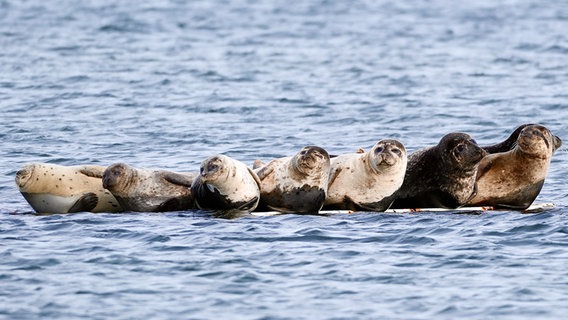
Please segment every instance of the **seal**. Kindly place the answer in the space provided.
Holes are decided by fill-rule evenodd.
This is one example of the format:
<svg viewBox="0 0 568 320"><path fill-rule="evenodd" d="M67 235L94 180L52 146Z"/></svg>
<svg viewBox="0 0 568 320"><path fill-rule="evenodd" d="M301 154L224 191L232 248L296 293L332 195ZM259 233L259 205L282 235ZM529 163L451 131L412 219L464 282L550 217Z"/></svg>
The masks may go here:
<svg viewBox="0 0 568 320"><path fill-rule="evenodd" d="M144 169L136 168L124 163L115 163L106 168L102 176L103 187L109 190L118 201L124 210L136 212L161 212L187 210L194 208L194 200L190 188L193 180L198 173L180 173L164 170Z"/></svg>
<svg viewBox="0 0 568 320"><path fill-rule="evenodd" d="M385 139L377 142L368 152L343 154L331 160L330 176L327 197L325 201L325 209L333 209L363 211L384 211L388 209L394 200L391 195L399 189L403 183L407 165L407 155L406 150L402 143L393 139Z"/></svg>
<svg viewBox="0 0 568 320"><path fill-rule="evenodd" d="M317 146L306 146L293 156L275 159L254 170L260 181L260 200L257 211L268 211L272 210L287 213L310 214L317 214L322 207L326 197L330 164L330 157L326 150ZM255 160L255 166L260 165Z"/></svg>
<svg viewBox="0 0 568 320"><path fill-rule="evenodd" d="M23 166L16 174L15 181L21 193L26 200L37 213L64 213L87 212L119 212L123 210L113 195L102 187L102 177L105 167L96 165L85 165L67 166L45 163L31 163Z"/></svg>
<svg viewBox="0 0 568 320"><path fill-rule="evenodd" d="M209 210L241 212L251 212L257 207L260 197L259 181L257 175L243 163L230 157L219 154L208 158L202 161L199 174L193 182L191 186L191 191L194 195L196 207L203 210Z"/></svg>
<svg viewBox="0 0 568 320"><path fill-rule="evenodd" d="M393 195L395 200L391 208L457 208L469 202L476 192L475 183L479 161L487 154L468 134L458 132L445 135L436 146L424 148L409 155L404 181L400 189Z"/></svg>
<svg viewBox="0 0 568 320"><path fill-rule="evenodd" d="M477 175L477 195L469 201L468 206L493 206L497 208L503 208L521 210L528 208L534 201L542 189L553 154L562 144L562 140L551 133L549 129L541 125L532 124L524 126L518 135L515 145L511 150L488 155L481 160Z"/></svg>

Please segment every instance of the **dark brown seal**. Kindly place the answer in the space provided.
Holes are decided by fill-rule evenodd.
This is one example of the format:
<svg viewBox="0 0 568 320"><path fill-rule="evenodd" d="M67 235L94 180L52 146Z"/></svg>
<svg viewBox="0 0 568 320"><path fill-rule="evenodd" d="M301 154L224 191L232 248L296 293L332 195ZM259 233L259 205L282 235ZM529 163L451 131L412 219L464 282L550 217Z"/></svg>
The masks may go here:
<svg viewBox="0 0 568 320"><path fill-rule="evenodd" d="M163 170L141 169L130 166L124 163L115 163L108 167L103 174L103 187L109 190L118 201L124 210L138 212L160 212L186 210L194 208L194 200L190 188L193 180L197 173L179 173Z"/></svg>
<svg viewBox="0 0 568 320"><path fill-rule="evenodd" d="M473 206L493 206L499 208L507 208L523 210L529 207L534 201L542 189L547 172L554 152L561 146L562 142L560 138L552 134L546 127L539 125L524 125L518 134L514 145L511 150L488 155L481 160L477 176L477 195L467 204Z"/></svg>
<svg viewBox="0 0 568 320"><path fill-rule="evenodd" d="M407 167L403 184L394 195L395 200L391 208L457 208L467 203L475 194L475 182L478 163L486 153L467 133L451 133L444 136L436 146L419 150L409 155Z"/></svg>

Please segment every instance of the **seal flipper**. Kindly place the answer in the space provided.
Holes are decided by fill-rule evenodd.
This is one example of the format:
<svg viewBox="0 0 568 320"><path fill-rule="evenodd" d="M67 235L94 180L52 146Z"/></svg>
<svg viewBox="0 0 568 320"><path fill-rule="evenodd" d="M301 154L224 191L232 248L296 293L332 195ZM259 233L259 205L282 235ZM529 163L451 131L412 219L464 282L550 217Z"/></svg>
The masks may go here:
<svg viewBox="0 0 568 320"><path fill-rule="evenodd" d="M514 130L514 132L505 140L499 143L490 146L486 146L482 147L484 150L490 154L497 153L506 152L511 150L515 147L518 137L519 136L521 131L526 127L535 124L523 124Z"/></svg>
<svg viewBox="0 0 568 320"><path fill-rule="evenodd" d="M102 178L105 170L105 167L93 165L87 165L82 168L79 172L89 177L98 178Z"/></svg>
<svg viewBox="0 0 568 320"><path fill-rule="evenodd" d="M98 198L96 194L91 192L85 194L80 198L69 208L68 213L86 212L90 212L97 206L98 202Z"/></svg>
<svg viewBox="0 0 568 320"><path fill-rule="evenodd" d="M176 198L172 198L162 203L157 207L155 211L158 212L165 212L176 211L180 210L181 205L179 200Z"/></svg>
<svg viewBox="0 0 568 320"><path fill-rule="evenodd" d="M189 187L191 187L193 180L192 178L186 175L181 174L173 172L165 171L161 171L161 173L166 181L167 181L173 184Z"/></svg>
<svg viewBox="0 0 568 320"><path fill-rule="evenodd" d="M328 186L331 186L334 181L338 176L342 169L341 167L337 167L332 173L330 173L328 181Z"/></svg>
<svg viewBox="0 0 568 320"><path fill-rule="evenodd" d="M264 179L272 173L274 172L274 168L272 166L270 167L264 166L262 169L258 170L256 174L260 181L264 180Z"/></svg>
<svg viewBox="0 0 568 320"><path fill-rule="evenodd" d="M238 208L237 208L238 210L247 211L252 211L257 205L258 200L259 202L259 197L255 197L250 200L251 201L246 202L243 204L239 204Z"/></svg>

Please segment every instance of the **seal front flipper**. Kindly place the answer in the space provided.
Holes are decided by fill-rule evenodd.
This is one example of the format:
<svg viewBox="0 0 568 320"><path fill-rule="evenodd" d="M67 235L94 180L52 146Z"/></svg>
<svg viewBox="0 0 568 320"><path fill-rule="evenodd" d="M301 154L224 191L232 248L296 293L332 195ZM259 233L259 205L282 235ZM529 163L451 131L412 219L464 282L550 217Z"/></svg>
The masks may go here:
<svg viewBox="0 0 568 320"><path fill-rule="evenodd" d="M98 198L96 194L91 192L85 194L80 198L69 208L68 213L86 212L90 212L91 211L97 206L98 202Z"/></svg>
<svg viewBox="0 0 568 320"><path fill-rule="evenodd" d="M331 186L335 180L339 175L342 170L342 167L338 167L329 175L328 186Z"/></svg>
<svg viewBox="0 0 568 320"><path fill-rule="evenodd" d="M159 173L162 174L163 178L167 181L173 184L189 187L191 187L191 186L193 182L193 178L189 176L173 172L163 171Z"/></svg>
<svg viewBox="0 0 568 320"><path fill-rule="evenodd" d="M246 202L243 204L239 204L237 210L248 211L252 211L257 205L258 200L259 202L259 198L257 197L255 197L250 200L251 201Z"/></svg>
<svg viewBox="0 0 568 320"><path fill-rule="evenodd" d="M157 207L155 211L158 212L165 212L176 211L180 210L181 206L181 204L179 200L175 198L172 198L162 203Z"/></svg>
<svg viewBox="0 0 568 320"><path fill-rule="evenodd" d="M261 169L257 171L256 175L261 182L263 180L272 173L274 172L274 168L271 166L266 166Z"/></svg>
<svg viewBox="0 0 568 320"><path fill-rule="evenodd" d="M87 165L82 168L79 172L89 177L97 178L101 178L102 180L103 174L106 168L102 166L92 165Z"/></svg>

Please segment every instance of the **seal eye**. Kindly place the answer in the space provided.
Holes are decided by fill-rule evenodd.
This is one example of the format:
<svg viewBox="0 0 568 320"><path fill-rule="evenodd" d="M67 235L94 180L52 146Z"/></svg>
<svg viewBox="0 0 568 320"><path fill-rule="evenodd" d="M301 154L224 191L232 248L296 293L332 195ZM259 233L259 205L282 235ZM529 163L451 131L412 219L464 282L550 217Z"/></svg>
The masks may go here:
<svg viewBox="0 0 568 320"><path fill-rule="evenodd" d="M307 154L307 150L303 150L300 152L300 156L301 155L303 156Z"/></svg>
<svg viewBox="0 0 568 320"><path fill-rule="evenodd" d="M458 156L464 151L466 147L465 146L463 143L460 143L454 150L455 155Z"/></svg>
<svg viewBox="0 0 568 320"><path fill-rule="evenodd" d="M375 150L375 154L378 154L384 151L384 148L382 147L377 147Z"/></svg>
<svg viewBox="0 0 568 320"><path fill-rule="evenodd" d="M391 151L395 154L400 157L402 156L402 154L401 150L397 148L393 148Z"/></svg>

